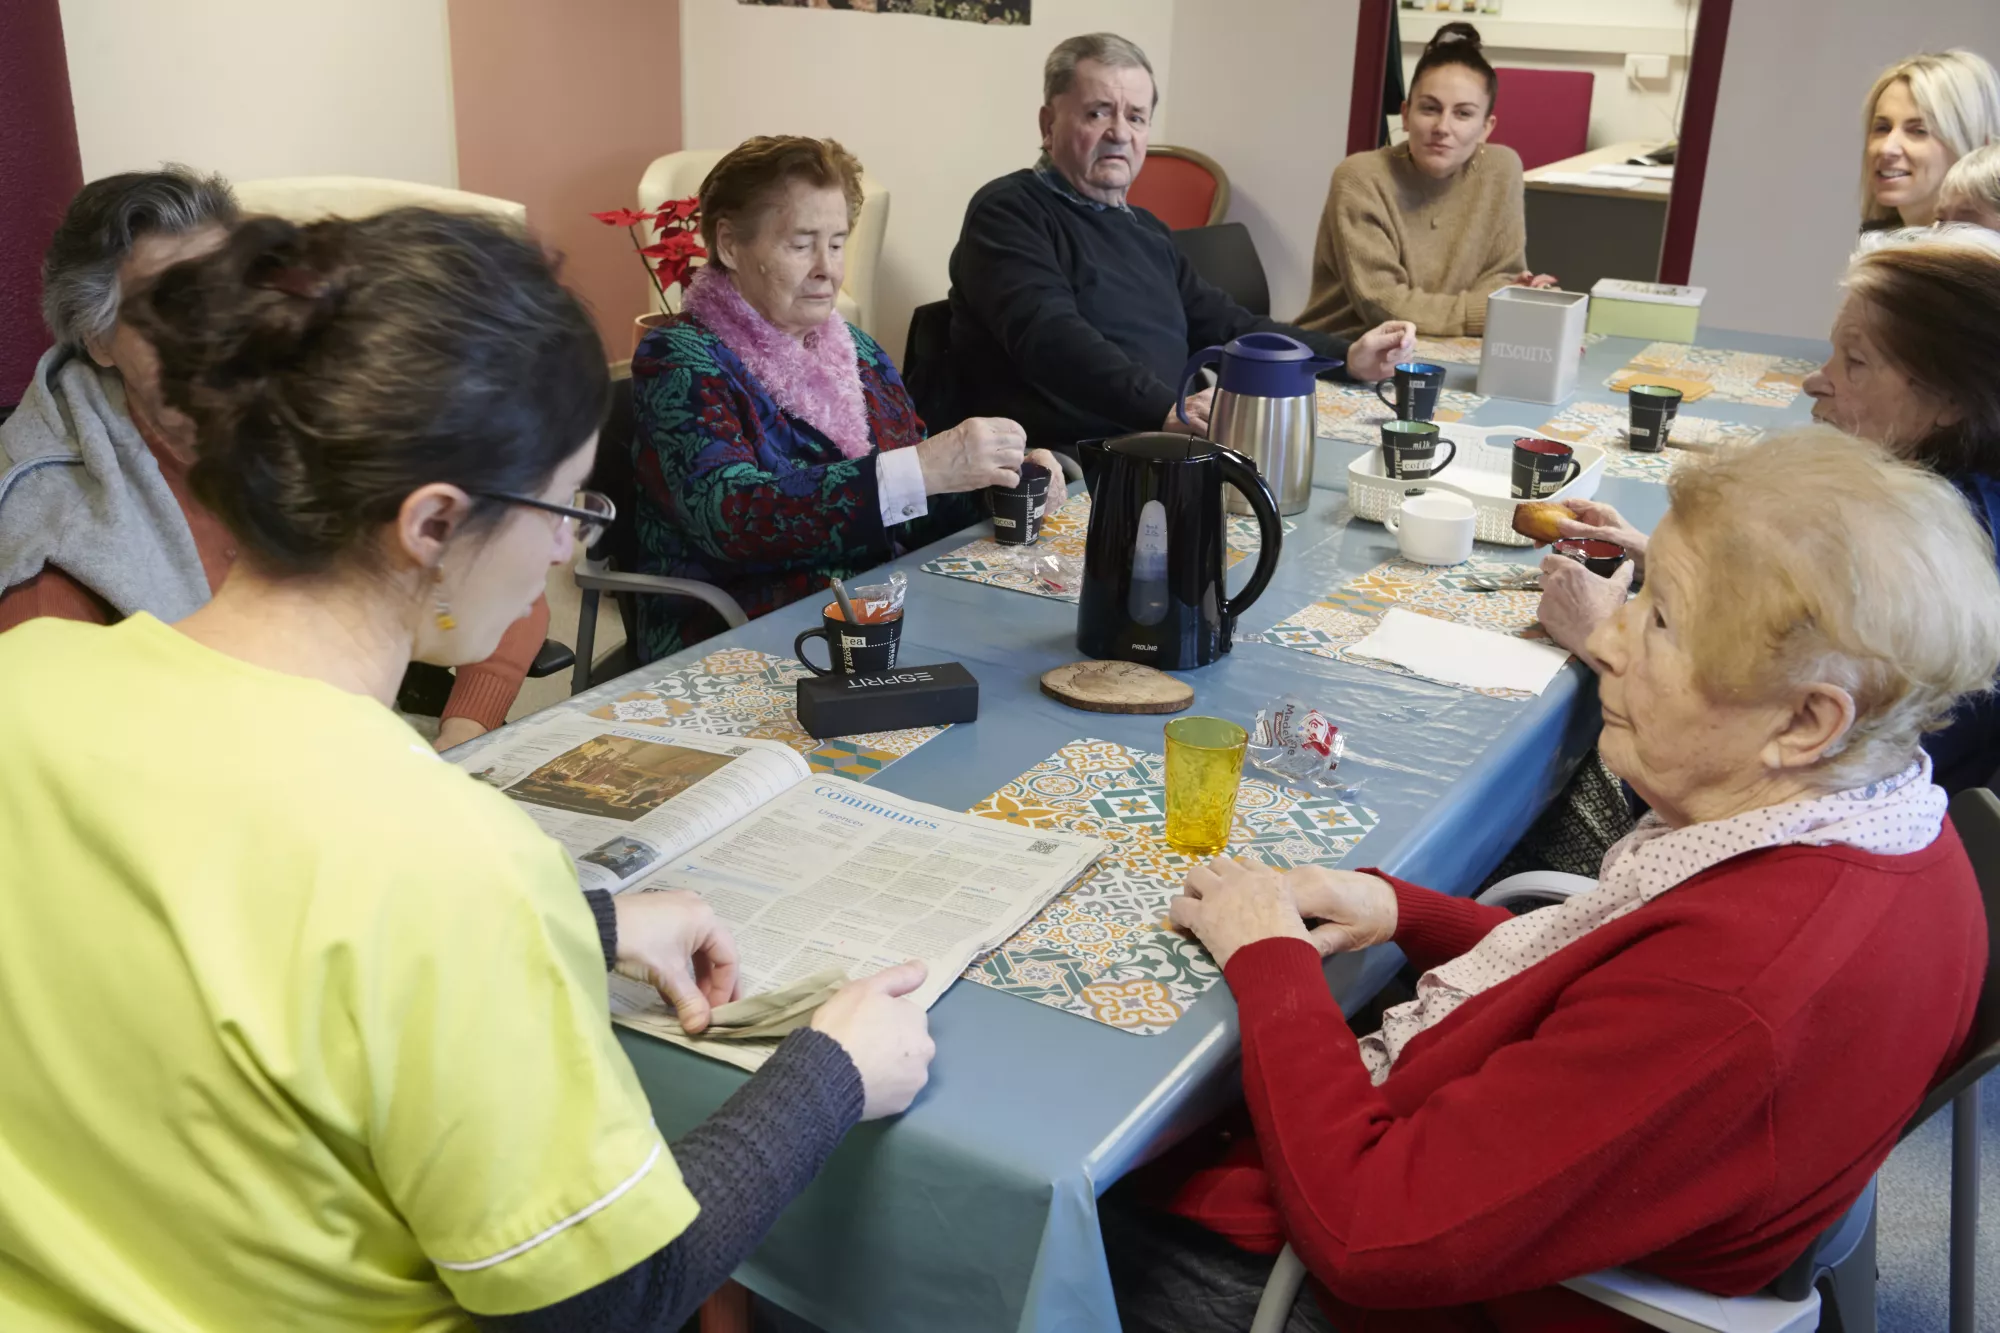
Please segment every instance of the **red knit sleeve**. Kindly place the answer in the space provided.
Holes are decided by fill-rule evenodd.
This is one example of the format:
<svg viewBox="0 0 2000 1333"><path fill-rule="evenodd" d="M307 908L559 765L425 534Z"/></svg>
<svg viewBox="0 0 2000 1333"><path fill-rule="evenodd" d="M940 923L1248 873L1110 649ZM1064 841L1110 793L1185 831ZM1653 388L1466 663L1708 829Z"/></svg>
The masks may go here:
<svg viewBox="0 0 2000 1333"><path fill-rule="evenodd" d="M1399 920L1393 940L1419 971L1435 967L1470 950L1492 929L1512 918L1505 908L1483 906L1471 900L1440 893L1370 868L1364 871L1386 881L1396 893Z"/></svg>
<svg viewBox="0 0 2000 1333"><path fill-rule="evenodd" d="M1774 1167L1767 1129L1774 1061L1768 1029L1736 998L1652 975L1622 977L1609 965L1581 978L1531 1038L1496 1049L1473 1073L1444 1084L1411 1110L1399 1112L1384 1088L1373 1087L1310 943L1272 938L1238 950L1224 972L1240 1009L1245 1094L1286 1232L1309 1269L1339 1300L1368 1309L1407 1309L1474 1303L1642 1258L1752 1204L1768 1189Z"/></svg>
<svg viewBox="0 0 2000 1333"><path fill-rule="evenodd" d="M440 719L464 716L490 731L502 725L547 634L550 616L547 600L539 597L528 614L512 623L493 654L481 662L457 668L456 680Z"/></svg>

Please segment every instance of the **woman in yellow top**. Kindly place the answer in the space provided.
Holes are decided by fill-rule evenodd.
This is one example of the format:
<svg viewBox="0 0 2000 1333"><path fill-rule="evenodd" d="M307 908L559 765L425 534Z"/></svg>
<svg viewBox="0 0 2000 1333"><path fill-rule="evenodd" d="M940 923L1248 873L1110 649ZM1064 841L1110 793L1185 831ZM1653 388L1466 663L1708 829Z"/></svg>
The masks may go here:
<svg viewBox="0 0 2000 1333"><path fill-rule="evenodd" d="M158 351L166 398L198 424L192 487L239 540L242 556L208 604L172 627L141 613L111 627L38 619L0 636L0 1224L0 1325L14 1333L92 1330L675 1329L748 1252L857 1119L901 1111L921 1088L932 1050L922 1014L901 998L922 972L910 964L846 988L720 1111L668 1150L607 1021L606 965L616 959L648 966L694 1029L734 990L734 946L697 897L661 894L587 903L564 853L506 798L441 761L388 707L408 661L480 661L609 506L579 488L589 473L607 387L604 356L588 317L528 242L475 219L407 209L360 221L242 223L217 251L166 270L131 313Z"/></svg>
<svg viewBox="0 0 2000 1333"><path fill-rule="evenodd" d="M1351 338L1386 320L1411 321L1421 335L1482 335L1488 296L1505 285L1555 286L1556 279L1527 270L1521 162L1512 149L1487 143L1494 128L1498 81L1472 24L1454 21L1439 28L1417 62L1402 113L1406 142L1351 156L1335 168L1315 247L1311 296L1297 324L1308 329Z"/></svg>

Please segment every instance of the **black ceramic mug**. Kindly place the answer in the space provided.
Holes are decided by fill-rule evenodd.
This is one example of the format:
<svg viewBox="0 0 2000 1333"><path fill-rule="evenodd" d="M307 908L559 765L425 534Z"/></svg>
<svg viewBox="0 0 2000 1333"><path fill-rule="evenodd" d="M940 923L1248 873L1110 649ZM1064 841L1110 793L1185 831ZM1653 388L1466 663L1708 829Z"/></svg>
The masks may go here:
<svg viewBox="0 0 2000 1333"><path fill-rule="evenodd" d="M1395 479L1425 479L1442 472L1455 458L1456 443L1444 437L1433 422L1396 419L1381 424L1381 449L1385 476ZM1436 456L1440 443L1448 450L1441 461Z"/></svg>
<svg viewBox="0 0 2000 1333"><path fill-rule="evenodd" d="M1576 460L1572 446L1564 442L1534 437L1515 439L1512 450L1511 493L1515 499L1544 499L1554 494L1580 474L1582 465Z"/></svg>
<svg viewBox="0 0 2000 1333"><path fill-rule="evenodd" d="M843 619L837 602L829 602L822 609L823 626L800 633L795 640L794 655L817 676L869 674L890 670L896 664L903 621L900 611L888 618L851 625ZM822 668L805 656L804 646L807 640L823 638L829 647L830 666Z"/></svg>
<svg viewBox="0 0 2000 1333"><path fill-rule="evenodd" d="M1393 409L1400 420L1429 421L1433 419L1446 372L1442 366L1430 363L1410 362L1396 365L1391 379L1377 383L1374 388L1378 398ZM1393 399L1383 392L1393 384Z"/></svg>
<svg viewBox="0 0 2000 1333"><path fill-rule="evenodd" d="M1627 390L1630 417L1628 443L1633 451L1658 452L1666 447L1670 430L1683 396L1682 391L1668 386L1648 385L1633 385Z"/></svg>
<svg viewBox="0 0 2000 1333"><path fill-rule="evenodd" d="M1025 460L1019 470L1020 480L1015 487L988 487L987 491L994 527L994 540L1002 544L1030 545L1036 543L1045 515L1046 498L1050 480L1049 470L1040 464Z"/></svg>

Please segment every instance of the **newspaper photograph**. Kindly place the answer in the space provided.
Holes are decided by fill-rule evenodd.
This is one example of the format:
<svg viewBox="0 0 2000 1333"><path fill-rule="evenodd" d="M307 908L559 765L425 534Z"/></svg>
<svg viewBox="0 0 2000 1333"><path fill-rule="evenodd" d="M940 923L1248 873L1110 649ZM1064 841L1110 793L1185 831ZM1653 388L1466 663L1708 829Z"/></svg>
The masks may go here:
<svg viewBox="0 0 2000 1333"><path fill-rule="evenodd" d="M482 751L467 764L472 776L507 793L575 858L581 887L620 891L667 860L685 853L812 774L794 750L775 742L622 724L577 716L559 716L523 726L503 743Z"/></svg>

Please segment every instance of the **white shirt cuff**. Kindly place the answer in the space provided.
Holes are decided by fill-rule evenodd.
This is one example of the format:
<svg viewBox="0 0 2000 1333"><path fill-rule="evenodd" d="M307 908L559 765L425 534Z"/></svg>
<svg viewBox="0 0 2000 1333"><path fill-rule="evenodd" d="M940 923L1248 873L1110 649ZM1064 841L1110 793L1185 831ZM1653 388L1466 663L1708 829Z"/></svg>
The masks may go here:
<svg viewBox="0 0 2000 1333"><path fill-rule="evenodd" d="M907 522L926 515L928 511L927 498L922 469L914 446L877 452L877 475L881 517L885 527Z"/></svg>

